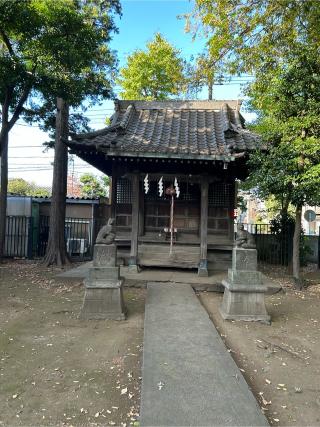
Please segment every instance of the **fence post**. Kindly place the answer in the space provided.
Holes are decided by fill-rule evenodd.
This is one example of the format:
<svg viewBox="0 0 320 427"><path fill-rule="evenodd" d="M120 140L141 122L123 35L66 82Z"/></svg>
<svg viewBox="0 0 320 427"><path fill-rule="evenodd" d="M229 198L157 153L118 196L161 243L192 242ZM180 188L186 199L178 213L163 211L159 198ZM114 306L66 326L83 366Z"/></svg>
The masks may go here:
<svg viewBox="0 0 320 427"><path fill-rule="evenodd" d="M93 218L91 220L91 232L90 241L91 239L90 246L90 257L93 258L94 242L96 235L96 220L97 219Z"/></svg>
<svg viewBox="0 0 320 427"><path fill-rule="evenodd" d="M28 220L28 240L27 253L27 257L28 259L32 259L33 257L33 217L29 217Z"/></svg>
<svg viewBox="0 0 320 427"><path fill-rule="evenodd" d="M320 268L320 226L319 226L318 241L318 268Z"/></svg>

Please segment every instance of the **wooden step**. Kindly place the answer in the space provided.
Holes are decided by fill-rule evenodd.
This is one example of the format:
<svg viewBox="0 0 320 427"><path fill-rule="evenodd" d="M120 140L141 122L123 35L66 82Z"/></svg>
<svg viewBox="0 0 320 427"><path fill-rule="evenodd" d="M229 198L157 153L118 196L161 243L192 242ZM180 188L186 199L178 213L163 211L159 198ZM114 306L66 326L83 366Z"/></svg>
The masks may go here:
<svg viewBox="0 0 320 427"><path fill-rule="evenodd" d="M200 250L199 246L183 246L181 245L173 246L172 254L170 254L170 245L154 245L143 244L139 246L139 250L138 254L139 264L143 266L157 266L170 267L193 268L197 268L199 264L200 254Z"/></svg>

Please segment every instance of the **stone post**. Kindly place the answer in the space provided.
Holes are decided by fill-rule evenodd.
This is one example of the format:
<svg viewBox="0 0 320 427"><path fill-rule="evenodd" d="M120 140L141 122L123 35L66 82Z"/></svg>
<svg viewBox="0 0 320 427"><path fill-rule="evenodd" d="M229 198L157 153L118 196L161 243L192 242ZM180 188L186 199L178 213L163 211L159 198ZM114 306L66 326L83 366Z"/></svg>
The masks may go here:
<svg viewBox="0 0 320 427"><path fill-rule="evenodd" d="M244 248L234 247L232 255L232 268L228 270L228 279L221 282L225 288L222 304L220 308L220 313L224 319L251 321L260 321L266 323L270 323L270 317L266 310L264 298L267 288L262 281L262 274L257 271L257 250Z"/></svg>
<svg viewBox="0 0 320 427"><path fill-rule="evenodd" d="M125 316L122 287L123 281L119 278L120 267L116 266L117 252L116 244L95 244L94 248L93 263L93 267L89 269L88 277L85 280L85 294L80 316L83 319L103 319L124 320Z"/></svg>

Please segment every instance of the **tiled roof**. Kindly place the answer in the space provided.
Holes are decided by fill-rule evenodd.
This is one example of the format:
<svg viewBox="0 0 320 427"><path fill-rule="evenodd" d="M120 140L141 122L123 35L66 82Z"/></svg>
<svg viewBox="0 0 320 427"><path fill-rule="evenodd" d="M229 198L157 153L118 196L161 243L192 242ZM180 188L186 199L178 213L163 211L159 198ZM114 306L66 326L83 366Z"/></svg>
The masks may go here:
<svg viewBox="0 0 320 427"><path fill-rule="evenodd" d="M244 128L244 120L239 111L241 103L237 101L166 101L162 102L146 101L116 101L116 111L113 117L111 126L95 132L73 136L73 140L68 142L69 146L77 151L84 151L93 150L116 156L157 156L203 158L227 158L236 157L240 153L255 149L258 137Z"/></svg>

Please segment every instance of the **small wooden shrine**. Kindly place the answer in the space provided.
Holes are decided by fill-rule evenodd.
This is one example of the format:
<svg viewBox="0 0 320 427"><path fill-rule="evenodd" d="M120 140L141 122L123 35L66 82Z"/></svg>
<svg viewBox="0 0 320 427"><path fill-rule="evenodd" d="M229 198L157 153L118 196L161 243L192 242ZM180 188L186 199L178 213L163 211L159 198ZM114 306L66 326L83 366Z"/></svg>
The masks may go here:
<svg viewBox="0 0 320 427"><path fill-rule="evenodd" d="M104 173L112 177L111 197L112 201L112 216L116 218L117 244L123 254L127 251L128 264L134 269L143 266L197 268L200 275L207 275L208 265L210 269L223 270L230 266L234 235L234 211L236 204L236 178L243 179L247 173L246 162L248 152L256 148L257 137L245 129L244 120L239 111L241 103L236 100L222 101L116 101L111 125L99 131L73 136L72 140L67 142L72 152Z"/></svg>

